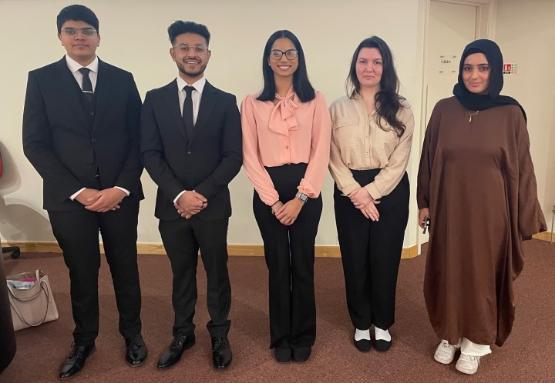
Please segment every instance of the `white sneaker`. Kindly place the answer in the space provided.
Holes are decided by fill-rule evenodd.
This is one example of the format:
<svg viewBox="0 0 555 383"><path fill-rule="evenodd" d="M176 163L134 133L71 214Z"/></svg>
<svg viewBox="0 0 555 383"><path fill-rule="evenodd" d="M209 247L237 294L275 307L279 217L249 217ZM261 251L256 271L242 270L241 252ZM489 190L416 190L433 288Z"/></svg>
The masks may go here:
<svg viewBox="0 0 555 383"><path fill-rule="evenodd" d="M455 366L457 370L468 375L472 375L476 373L478 369L480 358L480 356L473 356L462 353L461 354Z"/></svg>
<svg viewBox="0 0 555 383"><path fill-rule="evenodd" d="M454 345L449 344L447 340L442 340L439 345L438 345L434 354L434 359L438 362L446 365L450 364L453 360L456 352L459 347Z"/></svg>

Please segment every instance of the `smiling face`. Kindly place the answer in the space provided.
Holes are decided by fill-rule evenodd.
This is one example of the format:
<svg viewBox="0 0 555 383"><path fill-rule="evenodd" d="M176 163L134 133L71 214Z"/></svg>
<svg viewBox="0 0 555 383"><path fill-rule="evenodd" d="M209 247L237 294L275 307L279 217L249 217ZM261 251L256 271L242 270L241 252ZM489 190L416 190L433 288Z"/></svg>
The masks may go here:
<svg viewBox="0 0 555 383"><path fill-rule="evenodd" d="M360 49L356 63L356 74L361 88L377 88L379 89L383 71L383 60L380 51L376 48L364 48Z"/></svg>
<svg viewBox="0 0 555 383"><path fill-rule="evenodd" d="M483 53L473 53L466 57L463 64L462 75L463 81L466 88L469 92L479 94L486 94L489 86L490 67L486 57Z"/></svg>
<svg viewBox="0 0 555 383"><path fill-rule="evenodd" d="M268 63L273 71L275 77L292 77L298 68L298 53L292 41L287 38L278 38L273 44L268 59Z"/></svg>
<svg viewBox="0 0 555 383"><path fill-rule="evenodd" d="M192 83L196 81L202 77L210 58L211 54L204 37L198 34L192 33L184 33L177 36L174 41L173 46L170 50L170 55L175 62L180 72L180 74L187 82Z"/></svg>
<svg viewBox="0 0 555 383"><path fill-rule="evenodd" d="M62 25L61 30L58 36L67 53L67 55L82 65L85 66L92 62L96 56L96 50L100 42L100 36L94 27L83 21L68 20Z"/></svg>

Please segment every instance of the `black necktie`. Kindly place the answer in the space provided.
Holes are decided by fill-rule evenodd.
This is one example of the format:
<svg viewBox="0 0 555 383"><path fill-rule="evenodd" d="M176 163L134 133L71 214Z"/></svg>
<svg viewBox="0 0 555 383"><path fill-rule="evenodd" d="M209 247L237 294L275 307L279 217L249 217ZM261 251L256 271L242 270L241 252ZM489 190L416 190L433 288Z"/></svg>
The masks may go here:
<svg viewBox="0 0 555 383"><path fill-rule="evenodd" d="M185 86L184 89L186 93L186 97L184 101L183 108L183 112L182 116L186 132L190 143L192 139L193 135L194 122L193 119L193 110L192 93L195 88L191 86Z"/></svg>
<svg viewBox="0 0 555 383"><path fill-rule="evenodd" d="M90 69L84 67L79 69L79 71L82 75L82 90L84 98L86 102L87 111L91 117L94 113L94 108L93 101L94 95L91 81L89 75Z"/></svg>

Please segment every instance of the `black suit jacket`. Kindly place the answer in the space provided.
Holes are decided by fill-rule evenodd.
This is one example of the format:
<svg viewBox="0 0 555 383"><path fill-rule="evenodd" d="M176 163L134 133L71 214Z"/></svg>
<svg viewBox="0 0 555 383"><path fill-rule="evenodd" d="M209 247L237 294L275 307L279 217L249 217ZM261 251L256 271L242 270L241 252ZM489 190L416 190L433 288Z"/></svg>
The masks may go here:
<svg viewBox="0 0 555 383"><path fill-rule="evenodd" d="M119 186L131 191L130 198L143 199L140 177L142 170L139 149L139 130L141 101L132 74L100 60L95 91L95 111L92 119L85 110L83 96L80 88L68 67L64 56L60 61L29 72L23 119L23 146L25 155L43 178L43 207L50 211L70 211L83 208L78 202L69 200L70 196L83 187L104 188Z"/></svg>
<svg viewBox="0 0 555 383"><path fill-rule="evenodd" d="M141 153L145 168L158 186L155 214L159 219L169 220L179 218L172 201L182 190L194 190L208 198L208 206L194 217L206 220L228 218L231 214L231 206L228 185L239 171L242 164L242 136L240 118L235 96L224 92L206 82L201 98L197 119L192 138L187 136L180 110L177 84L175 80L163 87L147 92L141 115Z"/></svg>

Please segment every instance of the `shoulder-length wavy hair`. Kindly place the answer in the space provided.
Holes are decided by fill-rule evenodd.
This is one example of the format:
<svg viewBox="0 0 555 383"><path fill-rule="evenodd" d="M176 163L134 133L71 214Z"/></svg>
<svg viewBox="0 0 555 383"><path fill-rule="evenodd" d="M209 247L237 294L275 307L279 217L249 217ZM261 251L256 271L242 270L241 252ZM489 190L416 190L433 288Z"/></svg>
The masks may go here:
<svg viewBox="0 0 555 383"><path fill-rule="evenodd" d="M363 40L358 46L355 51L352 58L349 74L346 81L347 93L351 98L360 93L360 84L356 72L356 64L360 50L364 48L374 48L378 49L382 57L383 69L380 85L380 89L375 96L376 111L378 115L377 123L382 129L381 120L384 119L394 129L399 137L402 136L406 128L404 123L397 118L397 112L402 107L401 102L405 99L398 94L399 86L399 81L394 66L392 54L390 49L384 40L376 36L372 36Z"/></svg>
<svg viewBox="0 0 555 383"><path fill-rule="evenodd" d="M280 30L273 33L268 39L264 49L262 61L262 67L264 82L263 90L257 99L261 101L272 101L275 99L276 89L273 71L268 62L272 47L276 40L282 38L288 38L293 44L298 53L298 67L293 76L293 88L298 98L303 102L312 101L315 97L315 91L308 78L305 61L304 53L300 42L296 36L291 32L287 30Z"/></svg>

